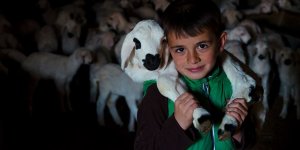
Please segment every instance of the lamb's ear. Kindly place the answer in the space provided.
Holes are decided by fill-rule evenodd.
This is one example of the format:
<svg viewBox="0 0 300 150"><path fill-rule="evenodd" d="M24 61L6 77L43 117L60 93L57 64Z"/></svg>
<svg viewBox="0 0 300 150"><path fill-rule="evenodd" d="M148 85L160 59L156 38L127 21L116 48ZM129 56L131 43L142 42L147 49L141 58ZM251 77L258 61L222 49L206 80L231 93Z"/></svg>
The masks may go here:
<svg viewBox="0 0 300 150"><path fill-rule="evenodd" d="M135 43L133 41L133 37L131 32L129 32L126 36L122 44L121 53L121 68L124 69L125 69L128 64L128 63L131 60L128 60L130 55L132 54L132 51L134 51ZM125 63L126 61L127 63ZM124 65L126 64L126 66Z"/></svg>
<svg viewBox="0 0 300 150"><path fill-rule="evenodd" d="M170 59L169 61L170 57L170 54L168 49L167 42L165 37L162 37L160 44L159 53L160 57L161 55L161 59L160 68L166 67L165 66L169 63Z"/></svg>

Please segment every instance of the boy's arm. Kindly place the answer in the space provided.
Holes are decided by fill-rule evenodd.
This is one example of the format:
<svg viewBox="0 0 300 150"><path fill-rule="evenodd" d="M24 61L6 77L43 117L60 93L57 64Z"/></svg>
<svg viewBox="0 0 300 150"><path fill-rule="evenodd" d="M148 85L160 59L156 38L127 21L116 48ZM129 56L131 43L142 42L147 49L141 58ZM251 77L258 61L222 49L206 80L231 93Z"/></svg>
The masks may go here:
<svg viewBox="0 0 300 150"><path fill-rule="evenodd" d="M137 123L138 128L137 130L136 137L134 145L134 149L138 150L143 149L185 149L193 143L193 139L195 138L194 133L191 129L184 131L179 125L175 119L174 115L168 117L168 100L160 94L155 83L148 88L148 89L146 94L143 99L141 104L139 105Z"/></svg>

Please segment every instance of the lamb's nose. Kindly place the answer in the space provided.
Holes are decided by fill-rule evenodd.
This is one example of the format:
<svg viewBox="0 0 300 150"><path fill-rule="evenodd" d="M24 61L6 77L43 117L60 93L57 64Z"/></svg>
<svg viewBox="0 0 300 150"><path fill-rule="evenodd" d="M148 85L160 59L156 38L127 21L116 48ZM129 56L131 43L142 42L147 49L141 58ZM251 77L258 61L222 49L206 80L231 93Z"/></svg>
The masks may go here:
<svg viewBox="0 0 300 150"><path fill-rule="evenodd" d="M150 54L147 54L145 59L143 59L143 63L145 64L143 64L145 68L151 71L155 70L159 67L160 61L159 54L154 55Z"/></svg>

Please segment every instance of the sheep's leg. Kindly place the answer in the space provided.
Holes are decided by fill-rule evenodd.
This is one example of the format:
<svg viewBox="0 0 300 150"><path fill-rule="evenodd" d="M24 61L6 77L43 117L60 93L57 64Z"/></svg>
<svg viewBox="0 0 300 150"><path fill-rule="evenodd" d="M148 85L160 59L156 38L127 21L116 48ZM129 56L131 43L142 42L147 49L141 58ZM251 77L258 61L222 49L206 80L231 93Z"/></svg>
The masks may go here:
<svg viewBox="0 0 300 150"><path fill-rule="evenodd" d="M251 92L252 94L253 90L256 85L254 78L253 78L244 72L241 65L232 55L227 52L228 53L224 53L223 58L223 62L222 67L228 78L232 84L232 92L233 90L232 99L227 103L230 104L233 99L238 98L245 98L248 104L252 101ZM232 134L236 129L238 124L236 119L230 116L225 114L221 123L218 130L218 135L220 140L230 137Z"/></svg>
<svg viewBox="0 0 300 150"><path fill-rule="evenodd" d="M218 132L219 139L222 140L227 138L231 136L232 134L236 129L238 125L238 124L235 118L226 114L225 114L219 127ZM230 103L229 101L228 105Z"/></svg>
<svg viewBox="0 0 300 150"><path fill-rule="evenodd" d="M286 118L287 114L289 101L290 99L289 94L289 90L291 90L287 88L289 87L284 86L283 89L283 106L281 110L280 117L284 119Z"/></svg>
<svg viewBox="0 0 300 150"><path fill-rule="evenodd" d="M70 86L69 82L67 83L65 83L64 87L65 85L65 94L66 92L65 96L66 98L65 99L68 111L72 111L72 106L70 96Z"/></svg>
<svg viewBox="0 0 300 150"><path fill-rule="evenodd" d="M137 107L136 100L131 98L126 98L126 102L129 108L130 112L130 116L129 120L128 129L131 133L132 132L135 130L135 122L137 118L137 113L138 109Z"/></svg>
<svg viewBox="0 0 300 150"><path fill-rule="evenodd" d="M169 75L160 75L157 81L157 86L161 94L167 97L175 102L178 96L184 92L184 87L175 76ZM209 131L210 130L212 125L211 120L211 116L209 112L205 109L201 107L199 107L195 109L193 113L193 121L194 127L200 131L205 133Z"/></svg>
<svg viewBox="0 0 300 150"><path fill-rule="evenodd" d="M98 84L99 86L98 82L94 81L91 81L90 84L90 101L91 103L95 103L97 98L97 94L99 94L97 92L99 87Z"/></svg>
<svg viewBox="0 0 300 150"><path fill-rule="evenodd" d="M116 106L116 103L119 97L119 95L113 94L111 94L110 97L107 102L108 107L113 119L117 125L122 126L124 125L123 122L120 117Z"/></svg>
<svg viewBox="0 0 300 150"><path fill-rule="evenodd" d="M96 103L96 110L98 123L103 126L105 125L105 123L104 110L106 105L106 101L110 93L104 89L101 89L100 93L101 92Z"/></svg>
<svg viewBox="0 0 300 150"><path fill-rule="evenodd" d="M264 76L262 79L262 85L264 90L263 97L263 105L265 110L268 111L269 109L268 99L269 91L268 83L268 79L267 78L269 77Z"/></svg>
<svg viewBox="0 0 300 150"><path fill-rule="evenodd" d="M135 130L135 121L136 119L135 118L136 114L131 111L130 113L128 127L128 131L130 132L134 132Z"/></svg>

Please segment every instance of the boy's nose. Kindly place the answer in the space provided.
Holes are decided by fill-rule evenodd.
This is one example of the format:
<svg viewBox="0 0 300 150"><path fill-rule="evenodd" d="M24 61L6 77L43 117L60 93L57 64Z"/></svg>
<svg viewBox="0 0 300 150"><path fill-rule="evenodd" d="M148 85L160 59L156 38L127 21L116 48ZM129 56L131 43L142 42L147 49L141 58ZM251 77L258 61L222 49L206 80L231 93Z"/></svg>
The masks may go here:
<svg viewBox="0 0 300 150"><path fill-rule="evenodd" d="M189 63L194 64L195 64L201 61L201 59L198 55L197 52L193 52L189 53L187 57L188 57L187 60Z"/></svg>

